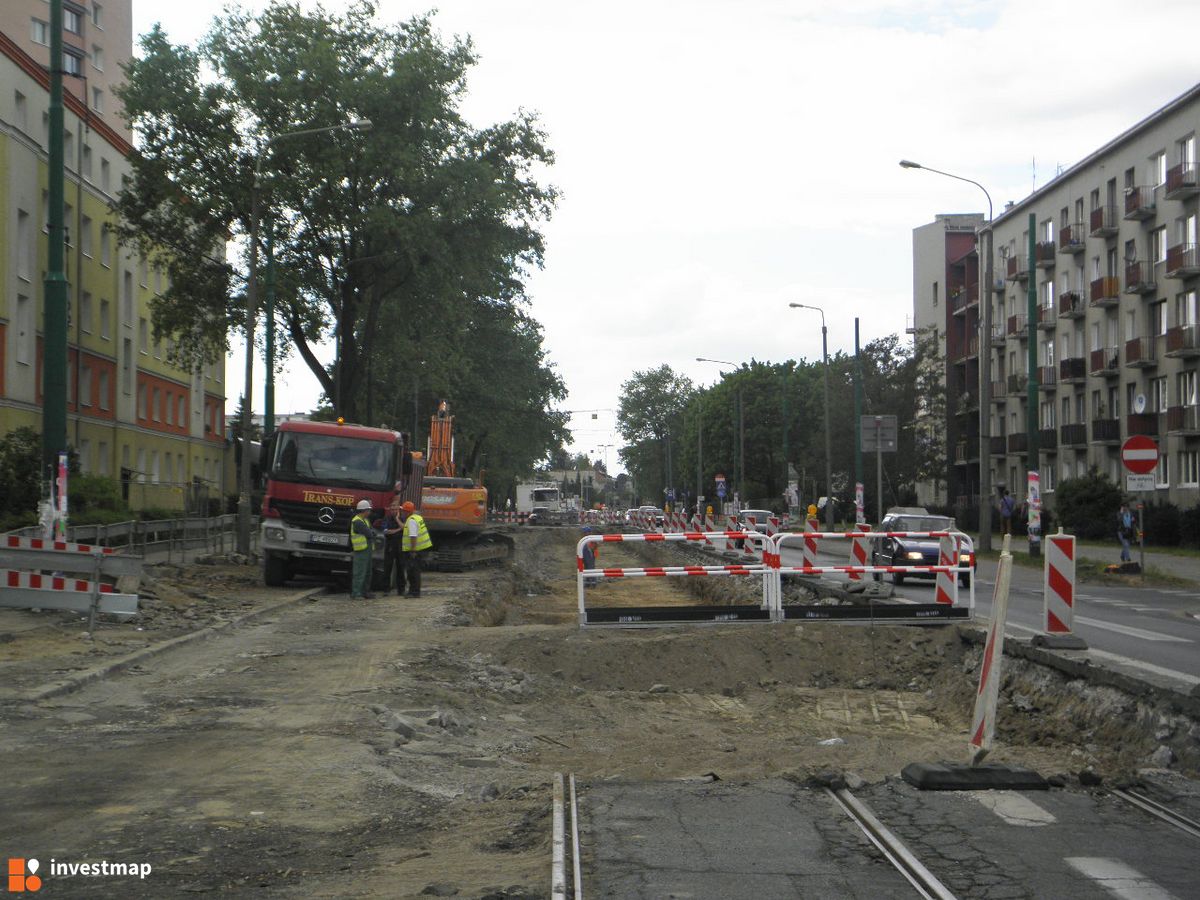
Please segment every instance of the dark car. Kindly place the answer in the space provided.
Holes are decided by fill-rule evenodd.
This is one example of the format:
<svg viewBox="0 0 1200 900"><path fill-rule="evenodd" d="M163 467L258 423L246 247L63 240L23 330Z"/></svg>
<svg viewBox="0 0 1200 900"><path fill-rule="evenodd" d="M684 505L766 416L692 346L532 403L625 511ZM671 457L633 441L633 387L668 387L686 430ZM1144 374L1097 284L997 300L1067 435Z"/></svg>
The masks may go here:
<svg viewBox="0 0 1200 900"><path fill-rule="evenodd" d="M953 518L930 514L921 508L889 510L876 530L886 532L954 532L958 534L959 562L974 570L975 558L973 543L969 537L959 531ZM872 566L935 566L939 564L940 539L924 537L890 537L877 540L872 555ZM922 572L892 573L893 584L900 586L906 578L936 578L936 573ZM958 575L960 585L967 588L970 584L971 574L963 572Z"/></svg>

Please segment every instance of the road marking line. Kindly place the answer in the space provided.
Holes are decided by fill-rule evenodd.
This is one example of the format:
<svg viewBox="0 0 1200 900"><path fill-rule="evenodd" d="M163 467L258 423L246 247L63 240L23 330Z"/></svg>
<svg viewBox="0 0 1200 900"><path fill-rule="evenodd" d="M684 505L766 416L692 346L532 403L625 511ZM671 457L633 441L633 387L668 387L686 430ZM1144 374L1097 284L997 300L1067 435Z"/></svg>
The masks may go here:
<svg viewBox="0 0 1200 900"><path fill-rule="evenodd" d="M1039 827L1054 823L1058 820L1054 815L1019 793L1007 791L972 792L971 796L1003 820L1008 824L1029 827Z"/></svg>
<svg viewBox="0 0 1200 900"><path fill-rule="evenodd" d="M1129 626L1118 625L1086 617L1077 617L1074 621L1090 626L1150 641L1191 643L1189 639L1163 634Z"/></svg>
<svg viewBox="0 0 1200 900"><path fill-rule="evenodd" d="M1176 900L1174 895L1134 869L1115 860L1103 858L1073 857L1064 859L1066 863L1084 875L1094 880L1109 893L1124 900Z"/></svg>

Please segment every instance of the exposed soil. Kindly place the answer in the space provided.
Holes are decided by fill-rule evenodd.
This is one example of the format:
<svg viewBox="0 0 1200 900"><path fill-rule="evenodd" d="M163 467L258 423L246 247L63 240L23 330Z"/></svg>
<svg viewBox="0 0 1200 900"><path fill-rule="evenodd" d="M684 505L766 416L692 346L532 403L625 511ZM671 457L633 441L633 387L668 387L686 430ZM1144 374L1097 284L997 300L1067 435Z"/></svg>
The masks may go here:
<svg viewBox="0 0 1200 900"><path fill-rule="evenodd" d="M430 573L423 599L352 604L343 594L293 603L248 626L173 651L72 694L36 703L22 701L37 687L138 648L298 596L305 585L264 589L254 568L225 564L151 569L143 592L145 612L133 623L105 623L89 638L79 617L0 610L0 756L9 767L11 824L0 824L0 844L29 853L93 859L120 851L155 863L153 884L89 882L88 896L152 896L217 890L281 896L418 897L533 897L547 894L550 776L569 771L584 779L808 779L831 770L879 781L913 761L964 761L981 649L957 628L835 624L698 626L629 630L578 627L573 530L529 527L515 532L518 553L512 568L451 575ZM1141 767L1168 764L1181 775L1200 775L1200 726L1168 705L1088 684L1022 660L1007 660L993 761L1017 763L1075 785L1081 772L1111 780L1133 778ZM589 589L589 601L608 605L755 602L761 586L749 578L628 578ZM678 557L676 548L606 543L600 564L635 566ZM57 779L75 786L69 798L49 788Z"/></svg>

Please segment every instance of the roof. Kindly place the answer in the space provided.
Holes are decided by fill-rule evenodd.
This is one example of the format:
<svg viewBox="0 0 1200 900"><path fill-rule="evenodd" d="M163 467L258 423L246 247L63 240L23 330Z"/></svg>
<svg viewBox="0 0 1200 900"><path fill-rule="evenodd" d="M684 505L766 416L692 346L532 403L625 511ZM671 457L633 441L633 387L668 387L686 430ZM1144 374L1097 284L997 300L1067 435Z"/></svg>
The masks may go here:
<svg viewBox="0 0 1200 900"><path fill-rule="evenodd" d="M357 439L392 442L400 440L400 433L390 430L352 424L340 424L336 422L301 421L294 420L281 423L275 428L276 432L298 432L318 434L340 435Z"/></svg>

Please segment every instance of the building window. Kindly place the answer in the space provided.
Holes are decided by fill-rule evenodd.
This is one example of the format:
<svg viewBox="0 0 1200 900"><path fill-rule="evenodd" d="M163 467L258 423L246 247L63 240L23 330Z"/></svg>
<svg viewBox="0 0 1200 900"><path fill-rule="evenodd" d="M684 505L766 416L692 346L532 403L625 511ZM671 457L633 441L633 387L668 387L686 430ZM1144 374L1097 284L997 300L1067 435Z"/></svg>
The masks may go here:
<svg viewBox="0 0 1200 900"><path fill-rule="evenodd" d="M111 176L111 166L107 159L101 158L101 188L106 192L110 190Z"/></svg>
<svg viewBox="0 0 1200 900"><path fill-rule="evenodd" d="M147 388L145 384L139 384L137 390L137 410L138 418L142 420L146 419L148 414L147 405Z"/></svg>
<svg viewBox="0 0 1200 900"><path fill-rule="evenodd" d="M100 334L102 339L106 340L110 340L110 302L106 299L101 299L100 304Z"/></svg>
<svg viewBox="0 0 1200 900"><path fill-rule="evenodd" d="M81 329L84 333L91 334L93 330L93 311L92 296L90 292L83 291L80 298L79 305L79 316Z"/></svg>
<svg viewBox="0 0 1200 900"><path fill-rule="evenodd" d="M122 325L128 326L132 326L133 322L133 287L132 274L127 269L123 274L122 287L122 300L121 319Z"/></svg>
<svg viewBox="0 0 1200 900"><path fill-rule="evenodd" d="M70 8L64 7L63 12L63 27L65 31L77 35L82 34L82 17L79 11Z"/></svg>
<svg viewBox="0 0 1200 900"><path fill-rule="evenodd" d="M16 123L19 129L24 132L28 132L27 113L27 97L19 91L16 91L14 95L15 107L15 114Z"/></svg>
<svg viewBox="0 0 1200 900"><path fill-rule="evenodd" d="M112 238L111 233L107 227L102 225L100 231L100 262L106 268L111 268L111 252Z"/></svg>
<svg viewBox="0 0 1200 900"><path fill-rule="evenodd" d="M93 2L92 7L92 13L91 17L93 25L103 30L103 4Z"/></svg>
<svg viewBox="0 0 1200 900"><path fill-rule="evenodd" d="M63 69L64 73L69 75L79 77L82 73L82 62L81 57L70 51L64 46L62 55Z"/></svg>
<svg viewBox="0 0 1200 900"><path fill-rule="evenodd" d="M79 388L80 404L86 407L92 406L92 372L91 367L87 365L83 365L80 372L80 384Z"/></svg>
<svg viewBox="0 0 1200 900"><path fill-rule="evenodd" d="M35 343L33 302L29 296L18 294L15 319L16 329L16 337L15 358L17 363L27 365L31 363L33 356L33 348Z"/></svg>
<svg viewBox="0 0 1200 900"><path fill-rule="evenodd" d="M1150 157L1152 185L1160 186L1166 183L1167 163L1166 152L1160 152Z"/></svg>
<svg viewBox="0 0 1200 900"><path fill-rule="evenodd" d="M1168 488L1170 483L1169 466L1169 456L1164 452L1159 455L1159 463L1154 472L1155 478L1155 485L1159 488Z"/></svg>
<svg viewBox="0 0 1200 900"><path fill-rule="evenodd" d="M141 354L148 355L148 349L149 345L148 338L148 327L146 317L139 317L138 331L139 343L138 347Z"/></svg>
<svg viewBox="0 0 1200 900"><path fill-rule="evenodd" d="M1043 493L1053 493L1056 487L1056 467L1051 463L1045 466L1042 480L1041 489Z"/></svg>
<svg viewBox="0 0 1200 900"><path fill-rule="evenodd" d="M97 112L104 112L104 93L102 89L97 87L92 87L92 109Z"/></svg>
<svg viewBox="0 0 1200 900"><path fill-rule="evenodd" d="M31 280L33 250L32 232L33 224L31 215L25 211L18 208L17 215L17 271L18 277L26 281Z"/></svg>
<svg viewBox="0 0 1200 900"><path fill-rule="evenodd" d="M93 44L91 50L91 61L93 68L97 71L104 71L104 52L101 46Z"/></svg>
<svg viewBox="0 0 1200 900"><path fill-rule="evenodd" d="M1178 454L1179 477L1181 485L1195 487L1200 485L1200 452L1193 450L1185 450Z"/></svg>
<svg viewBox="0 0 1200 900"><path fill-rule="evenodd" d="M1150 408L1152 412L1160 413L1166 411L1168 407L1168 380L1166 376L1155 378L1150 380L1151 403Z"/></svg>
<svg viewBox="0 0 1200 900"><path fill-rule="evenodd" d="M31 22L31 39L34 43L48 47L50 43L50 28L48 22L34 18Z"/></svg>
<svg viewBox="0 0 1200 900"><path fill-rule="evenodd" d="M1150 304L1149 312L1151 328L1151 336L1156 336L1165 335L1168 329L1167 314L1167 304L1166 300L1162 300Z"/></svg>
<svg viewBox="0 0 1200 900"><path fill-rule="evenodd" d="M181 427L186 427L187 423L186 418L186 398L181 394L177 399L177 424ZM181 470L182 468L182 461L181 463Z"/></svg>
<svg viewBox="0 0 1200 900"><path fill-rule="evenodd" d="M1182 326L1189 326L1197 324L1197 293L1193 290L1176 295L1176 324Z"/></svg>
<svg viewBox="0 0 1200 900"><path fill-rule="evenodd" d="M84 474L90 473L92 468L91 464L90 443L88 439L84 438L80 440L78 451L78 457L80 472Z"/></svg>
<svg viewBox="0 0 1200 900"><path fill-rule="evenodd" d="M133 353L132 340L126 337L123 341L122 376L122 391L127 396L132 393L133 379Z"/></svg>
<svg viewBox="0 0 1200 900"><path fill-rule="evenodd" d="M108 443L101 440L98 444L98 474L102 476L108 476L110 472L108 453Z"/></svg>
<svg viewBox="0 0 1200 900"><path fill-rule="evenodd" d="M91 182L93 171L92 161L92 150L90 146L85 145L82 149L81 174Z"/></svg>
<svg viewBox="0 0 1200 900"><path fill-rule="evenodd" d="M139 285L144 288L148 286L148 263L144 258L139 261Z"/></svg>
<svg viewBox="0 0 1200 900"><path fill-rule="evenodd" d="M1194 406L1198 403L1197 390L1197 376L1194 370L1186 370L1176 375L1178 403L1182 406Z"/></svg>
<svg viewBox="0 0 1200 900"><path fill-rule="evenodd" d="M167 425L175 425L174 412L175 406L171 394L168 392L166 396L165 409L165 421Z"/></svg>
<svg viewBox="0 0 1200 900"><path fill-rule="evenodd" d="M101 370L99 374L98 383L98 399L100 409L107 411L111 409L110 388L110 377L107 370Z"/></svg>
<svg viewBox="0 0 1200 900"><path fill-rule="evenodd" d="M161 421L161 416L162 408L160 391L157 387L153 389L152 403L150 410L153 421Z"/></svg>
<svg viewBox="0 0 1200 900"><path fill-rule="evenodd" d="M90 259L93 253L92 237L93 227L93 223L91 218L85 215L81 217L79 240L79 245L82 253Z"/></svg>
<svg viewBox="0 0 1200 900"><path fill-rule="evenodd" d="M1151 262L1156 264L1165 263L1167 254L1166 237L1166 226L1162 226L1153 230L1150 235Z"/></svg>

